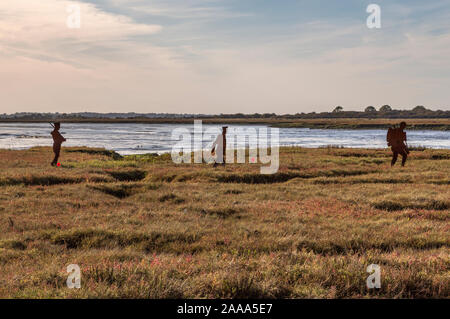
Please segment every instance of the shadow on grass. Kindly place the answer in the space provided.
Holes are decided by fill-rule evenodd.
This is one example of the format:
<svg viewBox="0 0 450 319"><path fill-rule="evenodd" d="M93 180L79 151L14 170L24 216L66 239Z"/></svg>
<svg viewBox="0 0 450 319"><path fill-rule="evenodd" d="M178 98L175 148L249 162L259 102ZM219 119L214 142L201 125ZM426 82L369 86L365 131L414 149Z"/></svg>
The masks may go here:
<svg viewBox="0 0 450 319"><path fill-rule="evenodd" d="M411 203L399 201L387 200L372 203L372 207L382 210L391 211L398 211L406 209L415 209L436 210L446 210L450 208L449 203L444 201L438 200L427 200L420 203Z"/></svg>
<svg viewBox="0 0 450 319"><path fill-rule="evenodd" d="M232 208L225 208L223 209L215 209L201 210L200 213L201 214L205 216L214 216L222 219L231 218L229 217L241 218L240 214L239 216L240 211Z"/></svg>
<svg viewBox="0 0 450 319"><path fill-rule="evenodd" d="M276 292L271 292L266 289L251 276L252 275L230 275L223 279L220 285L213 290L213 294L218 298L247 299L272 298L285 298L290 295L291 291L288 287L279 287Z"/></svg>
<svg viewBox="0 0 450 319"><path fill-rule="evenodd" d="M378 241L370 241L363 239L354 239L341 242L317 240L304 240L297 243L297 248L301 250L311 251L317 254L326 255L340 255L360 253L365 253L369 250L377 250L383 252L391 252L395 249L400 248L407 248L424 250L429 249L436 249L442 247L446 247L450 244L444 240L429 240L425 241L424 238L409 238L404 240L389 239Z"/></svg>
<svg viewBox="0 0 450 319"><path fill-rule="evenodd" d="M231 189L227 190L223 193L226 194L230 194L235 195L242 194L243 192L242 190L234 189Z"/></svg>
<svg viewBox="0 0 450 319"><path fill-rule="evenodd" d="M62 184L75 184L85 182L85 178L79 177L71 177L49 176L23 176L25 177L13 178L10 177L0 180L0 186L11 186L15 185L36 186L48 186Z"/></svg>
<svg viewBox="0 0 450 319"><path fill-rule="evenodd" d="M173 203L178 204L185 202L185 200L184 199L179 197L172 193L168 194L166 194L159 197L158 200L161 202L168 202L168 201Z"/></svg>
<svg viewBox="0 0 450 319"><path fill-rule="evenodd" d="M319 177L336 177L340 176L342 177L349 176L364 175L378 172L377 171L373 171L355 170L351 171L343 170L328 170L326 171L321 171L310 173L296 173L292 172L282 173L278 173L270 175L256 174L247 174L239 175L235 174L225 175L221 175L216 178L218 182L225 183L236 183L257 184L261 184L282 183L290 180L296 178L300 178L309 179Z"/></svg>
<svg viewBox="0 0 450 319"><path fill-rule="evenodd" d="M147 174L145 171L139 170L129 170L125 171L107 171L108 174L114 178L119 181L140 181L144 179L146 179L145 178Z"/></svg>
<svg viewBox="0 0 450 319"><path fill-rule="evenodd" d="M89 188L105 193L105 194L113 196L119 199L123 199L131 196L141 192L143 188L143 185L129 184L113 184L109 185L105 184L107 185L93 186L89 186Z"/></svg>
<svg viewBox="0 0 450 319"><path fill-rule="evenodd" d="M4 248L16 250L24 250L28 247L22 241L14 240L3 240L1 241L0 242L0 248Z"/></svg>
<svg viewBox="0 0 450 319"><path fill-rule="evenodd" d="M312 181L313 184L327 185L328 184L409 184L414 182L411 179L407 178L398 178L400 179L392 178L374 178L370 179L366 178L362 179L352 179L348 180L342 179L330 179L326 178L324 179L317 179Z"/></svg>
<svg viewBox="0 0 450 319"><path fill-rule="evenodd" d="M167 233L154 231L150 233L139 233L120 231L122 232L94 229L87 229L85 230L66 231L54 233L48 233L42 236L45 239L50 240L53 244L60 245L64 245L68 249L111 248L133 246L137 246L147 252L165 252L178 253L193 252L193 250L199 250L199 247L188 247L197 241L202 237L198 234L176 233Z"/></svg>

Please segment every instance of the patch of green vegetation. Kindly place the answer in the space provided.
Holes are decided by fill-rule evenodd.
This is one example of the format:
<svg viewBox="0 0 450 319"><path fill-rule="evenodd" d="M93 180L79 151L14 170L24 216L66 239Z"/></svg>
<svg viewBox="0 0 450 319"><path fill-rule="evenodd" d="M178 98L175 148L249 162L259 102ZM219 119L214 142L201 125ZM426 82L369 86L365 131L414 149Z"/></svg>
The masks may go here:
<svg viewBox="0 0 450 319"><path fill-rule="evenodd" d="M128 155L127 155L123 158L127 161L131 161L143 163L157 163L172 162L171 155L170 153L165 153L160 155L156 153L147 153L149 154Z"/></svg>
<svg viewBox="0 0 450 319"><path fill-rule="evenodd" d="M272 124L273 127L286 128L298 128L321 129L339 129L358 130L377 129L386 130L393 125L389 123L356 123L358 122L348 123L317 122L313 123L303 122L292 123L276 123ZM422 124L408 125L407 130L433 130L446 131L450 130L450 125L444 124L435 124L433 123L427 124Z"/></svg>
<svg viewBox="0 0 450 319"><path fill-rule="evenodd" d="M109 169L124 168L134 168L138 167L138 163L137 162L122 160L106 160L95 159L86 161L78 162L74 162L76 163L69 162L72 168L79 168L83 169L90 168Z"/></svg>
<svg viewBox="0 0 450 319"><path fill-rule="evenodd" d="M69 153L82 153L92 155L97 155L106 156L111 158L115 160L119 160L124 158L119 154L114 151L107 150L103 149L80 148L66 148L65 151Z"/></svg>

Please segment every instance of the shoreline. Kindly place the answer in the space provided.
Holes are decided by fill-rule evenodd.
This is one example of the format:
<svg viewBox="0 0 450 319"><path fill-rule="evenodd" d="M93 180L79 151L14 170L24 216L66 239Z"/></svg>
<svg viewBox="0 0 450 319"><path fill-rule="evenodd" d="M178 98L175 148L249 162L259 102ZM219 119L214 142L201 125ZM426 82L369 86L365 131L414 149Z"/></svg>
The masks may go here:
<svg viewBox="0 0 450 319"><path fill-rule="evenodd" d="M79 152L84 153L98 153L109 156L121 158L158 157L171 154L171 151L157 151L142 153L135 153L125 154L118 150L85 146L69 146L62 149L62 150L69 153ZM390 147L347 147L340 145L330 145L315 147L310 147L294 145L281 145L279 148L280 152L300 150L313 152L323 150L335 150L358 151L385 151L390 152ZM32 150L39 151L47 149L51 149L51 146L46 146L35 146L17 149L7 148L0 148L0 153L5 151L18 152L24 152ZM450 148L437 148L418 146L409 146L409 150L414 152L433 151L450 151ZM242 148L238 149L234 149L233 151L242 150ZM191 152L192 157L195 152ZM245 149L247 153L249 149ZM207 150L205 147L204 151Z"/></svg>
<svg viewBox="0 0 450 319"><path fill-rule="evenodd" d="M168 118L114 119L94 119L51 119L39 120L35 119L31 120L17 119L0 119L0 123L46 123L54 121L60 121L61 123L84 124L187 124L193 124L193 120L202 120L203 124L229 124L252 125L267 125L271 127L284 128L334 129L364 130L377 129L386 129L405 120L408 125L407 130L429 130L450 131L450 119L432 118L418 119L419 118L409 119L402 118L396 119L389 118L381 119L369 119L365 118L361 119L351 118L329 119L331 118L307 119L280 119L276 118L262 119L224 118L184 118L172 119Z"/></svg>

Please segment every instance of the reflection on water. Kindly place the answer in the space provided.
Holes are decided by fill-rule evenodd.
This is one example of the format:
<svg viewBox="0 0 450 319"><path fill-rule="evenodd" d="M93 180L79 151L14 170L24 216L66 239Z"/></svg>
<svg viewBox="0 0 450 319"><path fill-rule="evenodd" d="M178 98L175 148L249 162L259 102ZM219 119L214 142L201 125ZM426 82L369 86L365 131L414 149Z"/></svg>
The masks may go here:
<svg viewBox="0 0 450 319"><path fill-rule="evenodd" d="M169 152L177 141L172 139L172 131L176 128L188 128L193 134L193 125L163 124L130 124L126 123L110 124L80 124L62 123L61 133L68 139L64 146L83 146L103 148L114 150L123 155L133 154ZM296 128L281 128L279 140L281 146L287 146L318 147L330 145L335 145L354 148L386 148L386 130L332 130ZM52 129L49 124L41 123L0 123L0 149L24 149L36 146L49 146L53 144L50 134ZM450 149L450 131L407 131L409 146L422 146L434 148ZM250 128L267 128L267 126L255 125L229 125L230 128L237 127L245 129ZM206 147L212 143L212 136L205 136L203 146ZM213 127L219 129L222 125L204 125L203 130Z"/></svg>

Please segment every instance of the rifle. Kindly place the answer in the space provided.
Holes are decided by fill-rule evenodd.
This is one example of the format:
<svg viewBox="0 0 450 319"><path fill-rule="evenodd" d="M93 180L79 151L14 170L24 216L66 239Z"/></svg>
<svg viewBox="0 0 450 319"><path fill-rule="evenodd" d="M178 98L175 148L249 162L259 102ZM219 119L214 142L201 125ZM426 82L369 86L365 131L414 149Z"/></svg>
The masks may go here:
<svg viewBox="0 0 450 319"><path fill-rule="evenodd" d="M53 123L50 122L49 124L51 125L53 129L55 129L55 125L54 127Z"/></svg>

